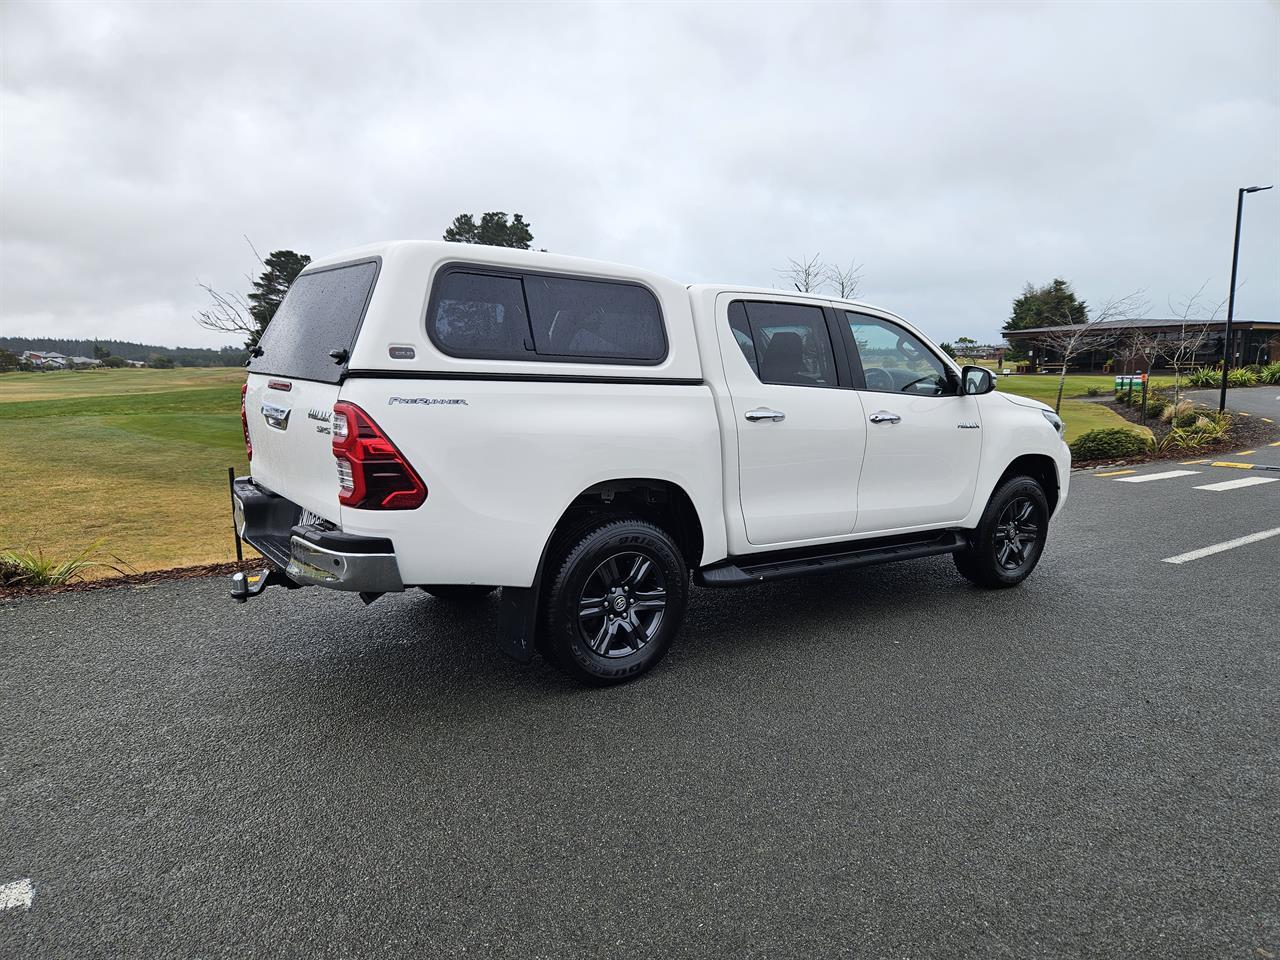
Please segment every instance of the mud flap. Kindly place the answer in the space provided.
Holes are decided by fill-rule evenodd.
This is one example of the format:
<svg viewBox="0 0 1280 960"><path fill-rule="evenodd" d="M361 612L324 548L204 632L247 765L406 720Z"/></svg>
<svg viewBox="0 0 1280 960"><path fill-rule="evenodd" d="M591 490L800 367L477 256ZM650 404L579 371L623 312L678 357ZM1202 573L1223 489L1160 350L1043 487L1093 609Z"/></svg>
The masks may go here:
<svg viewBox="0 0 1280 960"><path fill-rule="evenodd" d="M534 642L537 623L538 592L536 587L520 588L504 586L500 592L498 618L498 642L503 652L519 663L529 663L533 659L535 650Z"/></svg>

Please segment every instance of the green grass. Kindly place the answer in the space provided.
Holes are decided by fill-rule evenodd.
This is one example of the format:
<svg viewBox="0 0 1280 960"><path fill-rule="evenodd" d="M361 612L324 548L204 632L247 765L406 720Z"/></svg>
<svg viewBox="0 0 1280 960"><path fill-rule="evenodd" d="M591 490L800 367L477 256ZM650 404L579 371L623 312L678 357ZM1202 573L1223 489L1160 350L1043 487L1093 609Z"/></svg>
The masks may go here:
<svg viewBox="0 0 1280 960"><path fill-rule="evenodd" d="M247 471L239 418L239 390L245 376L240 369L131 370L0 375L0 415L5 425L0 445L7 469L9 508L0 513L0 549L38 550L50 558L73 557L100 540L103 551L141 571L234 559L225 471L230 464L240 473ZM1079 400L1091 385L1111 389L1111 376L1068 376L1062 410L1068 440L1098 427L1119 426L1143 432L1102 405ZM1058 381L1052 376L1023 375L999 379L999 389L1053 403Z"/></svg>
<svg viewBox="0 0 1280 960"><path fill-rule="evenodd" d="M1103 404L1076 398L1085 397L1090 386L1101 388L1104 396L1109 396L1114 388L1114 377L1098 375L1068 375L1064 385L1063 400L1060 412L1065 425L1065 438L1069 442L1089 430L1113 427L1125 428L1147 436L1151 435L1149 430L1126 420ZM1036 399L1053 407L1057 396L1058 377L1050 375L1025 374L998 378L998 390ZM1172 386L1173 377L1152 377L1151 386Z"/></svg>
<svg viewBox="0 0 1280 960"><path fill-rule="evenodd" d="M46 557L71 557L100 540L104 550L140 571L234 559L226 481L227 465L242 473L247 469L239 419L239 391L244 375L240 369L144 370L79 373L9 374L0 376L0 416L5 422L0 451L6 460L11 508L0 513L0 548L42 551Z"/></svg>
<svg viewBox="0 0 1280 960"><path fill-rule="evenodd" d="M45 400L75 397L90 397L167 392L235 384L237 391L245 376L243 368L179 368L170 370L133 369L80 371L53 371L42 373L0 373L0 402L27 400Z"/></svg>

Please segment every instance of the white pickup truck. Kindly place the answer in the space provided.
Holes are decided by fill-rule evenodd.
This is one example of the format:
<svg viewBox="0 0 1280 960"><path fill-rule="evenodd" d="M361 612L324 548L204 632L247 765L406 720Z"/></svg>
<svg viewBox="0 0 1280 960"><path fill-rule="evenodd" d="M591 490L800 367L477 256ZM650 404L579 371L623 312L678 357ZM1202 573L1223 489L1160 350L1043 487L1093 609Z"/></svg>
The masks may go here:
<svg viewBox="0 0 1280 960"><path fill-rule="evenodd" d="M317 259L298 277L250 359L241 412L252 473L232 484L236 531L279 569L233 578L232 595L242 601L270 583L357 591L368 603L383 593L419 587L445 602L475 602L499 586L498 628L505 650L526 661L538 650L575 678L600 685L636 677L660 660L681 628L692 580L704 587L728 587L949 552L963 576L984 587L1009 587L1028 577L1043 552L1049 522L1066 500L1070 459L1058 417L1042 403L998 392L987 369L957 366L917 329L891 313L857 302L732 285L683 285L639 269L537 252L438 242L391 242Z"/></svg>

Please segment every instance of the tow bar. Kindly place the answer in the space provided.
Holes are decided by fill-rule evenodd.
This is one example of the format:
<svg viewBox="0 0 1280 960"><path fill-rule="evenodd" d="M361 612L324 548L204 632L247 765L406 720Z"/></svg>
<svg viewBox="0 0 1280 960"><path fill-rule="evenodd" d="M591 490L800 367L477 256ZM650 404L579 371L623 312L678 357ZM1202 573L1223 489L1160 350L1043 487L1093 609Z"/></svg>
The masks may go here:
<svg viewBox="0 0 1280 960"><path fill-rule="evenodd" d="M248 573L238 572L231 576L230 594L235 602L244 603L252 596L258 596L268 585L281 585L288 589L297 589L302 587L277 568L265 568L260 571Z"/></svg>

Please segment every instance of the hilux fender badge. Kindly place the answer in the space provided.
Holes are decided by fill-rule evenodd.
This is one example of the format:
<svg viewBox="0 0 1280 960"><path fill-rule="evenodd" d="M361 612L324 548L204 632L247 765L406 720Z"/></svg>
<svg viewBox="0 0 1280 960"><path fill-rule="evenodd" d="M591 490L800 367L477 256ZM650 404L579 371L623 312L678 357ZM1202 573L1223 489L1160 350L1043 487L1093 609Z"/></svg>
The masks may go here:
<svg viewBox="0 0 1280 960"><path fill-rule="evenodd" d="M388 399L388 405L421 405L425 406L436 405L468 405L468 401L460 398L401 397L393 396Z"/></svg>
<svg viewBox="0 0 1280 960"><path fill-rule="evenodd" d="M979 423L972 421L963 421L957 424L957 429L979 429L980 427Z"/></svg>

